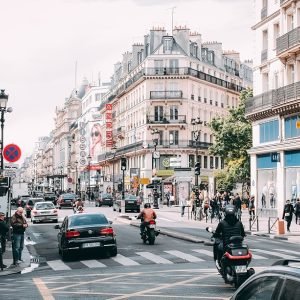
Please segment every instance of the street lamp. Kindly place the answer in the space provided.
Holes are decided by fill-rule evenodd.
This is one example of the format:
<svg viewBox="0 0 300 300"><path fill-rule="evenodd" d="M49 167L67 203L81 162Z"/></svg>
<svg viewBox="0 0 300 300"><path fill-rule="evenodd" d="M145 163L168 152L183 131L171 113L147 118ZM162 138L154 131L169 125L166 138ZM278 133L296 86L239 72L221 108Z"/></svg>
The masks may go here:
<svg viewBox="0 0 300 300"><path fill-rule="evenodd" d="M78 195L78 163L77 159L74 163L75 165L75 194Z"/></svg>
<svg viewBox="0 0 300 300"><path fill-rule="evenodd" d="M90 188L91 190L90 183L90 167L91 159L92 159L91 155L89 155L87 156L88 164L88 201L90 201L90 195L91 193Z"/></svg>
<svg viewBox="0 0 300 300"><path fill-rule="evenodd" d="M159 154L160 153L156 152L156 148L158 144L158 138L154 138L153 140L154 148L154 152L152 154L152 169L156 168L156 159L159 158ZM151 135L159 134L160 133L158 129L157 130L156 128L151 130Z"/></svg>
<svg viewBox="0 0 300 300"><path fill-rule="evenodd" d="M12 112L12 108L10 107L7 108L8 96L9 95L5 94L5 89L1 89L0 96L0 101L1 119L1 174L3 174L4 166L3 154L4 142L4 121L5 123L4 114L6 112Z"/></svg>
<svg viewBox="0 0 300 300"><path fill-rule="evenodd" d="M59 175L60 179L60 184L61 192L65 191L64 190L63 174L63 168L65 167L61 166L59 167L60 169L60 177Z"/></svg>

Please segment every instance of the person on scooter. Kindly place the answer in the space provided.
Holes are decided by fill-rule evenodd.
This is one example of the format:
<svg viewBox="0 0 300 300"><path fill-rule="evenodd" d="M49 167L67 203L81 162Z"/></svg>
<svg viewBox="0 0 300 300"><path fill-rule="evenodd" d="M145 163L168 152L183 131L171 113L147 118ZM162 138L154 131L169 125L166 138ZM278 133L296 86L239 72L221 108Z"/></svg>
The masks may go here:
<svg viewBox="0 0 300 300"><path fill-rule="evenodd" d="M227 205L224 210L225 218L218 225L213 237L217 239L214 245L214 259L216 263L217 268L220 269L219 262L224 252L225 247L230 243L230 238L233 236L240 236L245 237L244 225L240 222L236 216L236 210L234 205Z"/></svg>
<svg viewBox="0 0 300 300"><path fill-rule="evenodd" d="M142 236L144 231L147 224L151 220L153 220L157 218L157 216L155 212L151 207L150 203L146 203L145 205L144 203L144 208L140 213L137 218L137 219L141 219L140 232L141 236Z"/></svg>

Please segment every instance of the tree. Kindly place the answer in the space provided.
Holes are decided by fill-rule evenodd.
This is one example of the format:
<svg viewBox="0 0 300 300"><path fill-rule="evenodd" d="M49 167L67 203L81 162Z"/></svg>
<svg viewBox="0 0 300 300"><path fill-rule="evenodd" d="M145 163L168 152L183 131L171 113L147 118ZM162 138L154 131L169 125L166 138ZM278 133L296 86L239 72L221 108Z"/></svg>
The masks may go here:
<svg viewBox="0 0 300 300"><path fill-rule="evenodd" d="M250 158L247 152L252 146L252 127L250 122L245 118L245 103L247 98L252 97L252 89L246 89L241 92L240 97L240 102L237 108L229 110L229 115L225 117L215 117L210 124L212 130L215 138L215 142L209 149L211 154L218 156L224 159L225 165L224 171L218 172L216 178L218 187L218 180L228 189L233 185L240 181L243 185L249 185L250 179Z"/></svg>

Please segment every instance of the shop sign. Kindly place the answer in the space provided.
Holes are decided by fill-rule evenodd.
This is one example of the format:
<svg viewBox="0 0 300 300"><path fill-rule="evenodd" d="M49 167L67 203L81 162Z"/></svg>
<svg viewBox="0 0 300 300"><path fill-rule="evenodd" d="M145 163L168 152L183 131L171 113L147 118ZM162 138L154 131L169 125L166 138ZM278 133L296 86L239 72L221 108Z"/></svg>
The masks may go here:
<svg viewBox="0 0 300 300"><path fill-rule="evenodd" d="M276 152L272 152L274 153L271 153L271 162L280 162L280 153Z"/></svg>
<svg viewBox="0 0 300 300"><path fill-rule="evenodd" d="M174 170L158 170L156 174L156 176L161 177L171 176L174 175Z"/></svg>

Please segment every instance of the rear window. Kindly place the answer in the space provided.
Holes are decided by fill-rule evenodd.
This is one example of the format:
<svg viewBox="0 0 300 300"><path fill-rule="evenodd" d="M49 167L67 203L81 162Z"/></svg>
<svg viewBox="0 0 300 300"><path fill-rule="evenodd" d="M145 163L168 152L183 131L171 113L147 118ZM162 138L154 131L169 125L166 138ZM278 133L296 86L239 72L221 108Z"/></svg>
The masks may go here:
<svg viewBox="0 0 300 300"><path fill-rule="evenodd" d="M51 203L37 203L36 205L36 209L38 210L53 209L55 208L53 204Z"/></svg>
<svg viewBox="0 0 300 300"><path fill-rule="evenodd" d="M64 195L62 195L62 199L75 199L76 197L76 195L68 194Z"/></svg>
<svg viewBox="0 0 300 300"><path fill-rule="evenodd" d="M108 224L108 221L104 215L99 214L91 215L87 215L83 214L81 215L77 215L71 218L70 219L69 227L78 226L84 226L95 225Z"/></svg>
<svg viewBox="0 0 300 300"><path fill-rule="evenodd" d="M28 200L28 205L33 205L38 202L42 202L45 200L41 198L37 199L39 198L35 199L32 199Z"/></svg>

